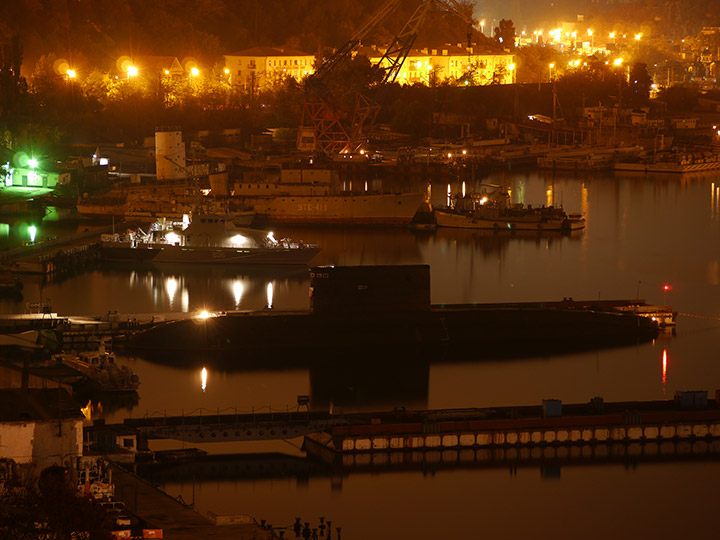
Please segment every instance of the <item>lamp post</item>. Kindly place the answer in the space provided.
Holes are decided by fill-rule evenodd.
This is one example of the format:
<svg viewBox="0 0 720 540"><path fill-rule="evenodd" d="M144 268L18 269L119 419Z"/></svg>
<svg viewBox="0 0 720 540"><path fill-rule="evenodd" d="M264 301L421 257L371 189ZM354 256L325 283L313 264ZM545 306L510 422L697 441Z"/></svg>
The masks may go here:
<svg viewBox="0 0 720 540"><path fill-rule="evenodd" d="M637 45L637 58L639 61L640 51L640 41L642 37L643 34L641 33L637 33L639 34L635 34L634 38L635 38Z"/></svg>
<svg viewBox="0 0 720 540"><path fill-rule="evenodd" d="M553 69L555 68L555 64L554 63L550 63L549 66L549 81L552 82L553 78Z"/></svg>

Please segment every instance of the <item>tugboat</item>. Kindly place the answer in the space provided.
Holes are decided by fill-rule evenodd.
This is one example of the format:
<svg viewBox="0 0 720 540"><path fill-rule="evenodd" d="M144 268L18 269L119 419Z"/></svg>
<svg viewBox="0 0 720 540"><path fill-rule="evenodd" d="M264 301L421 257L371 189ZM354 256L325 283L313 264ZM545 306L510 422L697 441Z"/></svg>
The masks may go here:
<svg viewBox="0 0 720 540"><path fill-rule="evenodd" d="M138 376L127 366L119 366L115 361L114 353L107 351L105 342L101 342L97 351L85 351L78 354L73 352L55 354L52 358L55 364L60 364L70 367L83 375L83 379L76 383L101 393L126 392L132 392L136 391L140 383Z"/></svg>
<svg viewBox="0 0 720 540"><path fill-rule="evenodd" d="M511 205L508 194L501 191L491 193L469 194L464 197L457 196L453 198L451 207L441 210L435 209L436 226L472 229L486 229L498 231L557 231L570 232L584 228L585 220L580 214L566 214L562 208L546 207L535 208L530 205L517 204Z"/></svg>

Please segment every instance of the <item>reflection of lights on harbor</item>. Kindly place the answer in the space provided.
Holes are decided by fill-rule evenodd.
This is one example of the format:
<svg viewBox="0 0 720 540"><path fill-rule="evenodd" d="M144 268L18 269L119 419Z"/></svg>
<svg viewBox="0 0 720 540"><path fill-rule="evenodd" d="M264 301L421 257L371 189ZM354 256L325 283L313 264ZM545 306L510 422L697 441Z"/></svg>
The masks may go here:
<svg viewBox="0 0 720 540"><path fill-rule="evenodd" d="M553 191L552 187L549 187L546 191L546 205L549 207L554 205L553 196Z"/></svg>
<svg viewBox="0 0 720 540"><path fill-rule="evenodd" d="M448 182L447 189L447 201L446 206L449 207L451 206L451 187L449 183Z"/></svg>
<svg viewBox="0 0 720 540"><path fill-rule="evenodd" d="M466 184L463 180L462 185L462 196L465 197L466 195Z"/></svg>
<svg viewBox="0 0 720 540"><path fill-rule="evenodd" d="M29 236L30 240L30 242L35 242L36 234L37 230L35 226L33 225L31 225L28 229Z"/></svg>
<svg viewBox="0 0 720 540"><path fill-rule="evenodd" d="M169 297L169 301L171 308L174 301L178 286L177 281L175 278L172 277L167 279L166 284L166 291Z"/></svg>
<svg viewBox="0 0 720 540"><path fill-rule="evenodd" d="M196 318L202 320L206 320L212 318L217 317L217 315L204 309L203 310L199 312L196 316Z"/></svg>
<svg viewBox="0 0 720 540"><path fill-rule="evenodd" d="M271 282L267 284L267 307L268 309L272 309L273 305L273 286L272 282Z"/></svg>
<svg viewBox="0 0 720 540"><path fill-rule="evenodd" d="M233 291L235 303L235 307L238 308L241 300L244 288L242 282L236 279L233 283Z"/></svg>
<svg viewBox="0 0 720 540"><path fill-rule="evenodd" d="M711 215L713 219L717 221L720 214L720 186L716 186L715 181L711 185Z"/></svg>
<svg viewBox="0 0 720 540"><path fill-rule="evenodd" d="M207 370L204 366L201 371L201 387L203 392L207 391L206 390L207 384Z"/></svg>
<svg viewBox="0 0 720 540"><path fill-rule="evenodd" d="M188 290L184 288L182 292L181 302L181 306L182 312L188 312L189 310L189 294Z"/></svg>
<svg viewBox="0 0 720 540"><path fill-rule="evenodd" d="M668 349L664 348L662 354L662 376L663 392L665 392L665 388L667 380L667 376L668 358L667 350Z"/></svg>

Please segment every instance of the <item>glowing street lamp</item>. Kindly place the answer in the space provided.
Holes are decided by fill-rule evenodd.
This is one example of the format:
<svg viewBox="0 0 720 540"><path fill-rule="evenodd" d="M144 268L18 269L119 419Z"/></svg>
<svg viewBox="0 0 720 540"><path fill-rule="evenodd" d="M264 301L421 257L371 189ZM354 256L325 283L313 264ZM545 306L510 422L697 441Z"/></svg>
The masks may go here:
<svg viewBox="0 0 720 540"><path fill-rule="evenodd" d="M130 65L132 66L128 66L127 70L128 78L129 80L129 78L137 76L138 72L138 71L137 67Z"/></svg>
<svg viewBox="0 0 720 540"><path fill-rule="evenodd" d="M34 158L30 158L29 160L28 158L27 164L30 168L35 169L38 165L38 161Z"/></svg>
<svg viewBox="0 0 720 540"><path fill-rule="evenodd" d="M76 76L76 71L72 69L68 69L66 72L68 79L74 79Z"/></svg>
<svg viewBox="0 0 720 540"><path fill-rule="evenodd" d="M637 33L639 34L635 34L634 39L636 40L637 44L637 55L639 58L640 52L640 41L643 35L642 33Z"/></svg>
<svg viewBox="0 0 720 540"><path fill-rule="evenodd" d="M550 63L549 66L549 78L551 82L553 79L553 69L555 68L555 64L554 63Z"/></svg>
<svg viewBox="0 0 720 540"><path fill-rule="evenodd" d="M618 58L614 60L613 64L616 66L621 66L623 61L623 59L622 58Z"/></svg>
<svg viewBox="0 0 720 540"><path fill-rule="evenodd" d="M510 63L508 66L508 70L509 70L511 77L511 83L514 83L514 75L515 67L516 67L514 63Z"/></svg>
<svg viewBox="0 0 720 540"><path fill-rule="evenodd" d="M482 36L486 35L484 33L485 20L481 20L480 22L481 28L481 33L484 35Z"/></svg>
<svg viewBox="0 0 720 540"><path fill-rule="evenodd" d="M200 72L198 68L196 67L192 67L190 70L190 74L192 77L196 77L198 76Z"/></svg>

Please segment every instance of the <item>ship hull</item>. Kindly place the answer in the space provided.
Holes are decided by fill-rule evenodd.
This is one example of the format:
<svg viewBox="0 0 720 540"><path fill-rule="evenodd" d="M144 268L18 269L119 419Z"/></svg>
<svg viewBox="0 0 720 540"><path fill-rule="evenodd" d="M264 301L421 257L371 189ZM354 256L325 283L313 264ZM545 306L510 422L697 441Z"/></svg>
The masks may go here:
<svg viewBox="0 0 720 540"><path fill-rule="evenodd" d="M425 198L425 193L416 193L333 196L299 196L243 197L243 203L253 207L259 220L267 222L271 222L336 225L340 224L377 225L408 225Z"/></svg>
<svg viewBox="0 0 720 540"><path fill-rule="evenodd" d="M541 219L535 216L523 217L510 216L493 218L486 218L436 210L435 216L436 222L439 227L474 229L524 231L570 231L584 228L584 220L554 219Z"/></svg>
<svg viewBox="0 0 720 540"><path fill-rule="evenodd" d="M135 247L128 245L120 246L104 241L101 245L101 255L104 260L110 262L161 263L182 264L187 263L229 265L307 265L320 250L315 247L306 247L294 249L254 248L241 249L229 248L201 247L188 247L161 245L142 245Z"/></svg>

